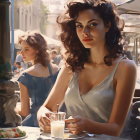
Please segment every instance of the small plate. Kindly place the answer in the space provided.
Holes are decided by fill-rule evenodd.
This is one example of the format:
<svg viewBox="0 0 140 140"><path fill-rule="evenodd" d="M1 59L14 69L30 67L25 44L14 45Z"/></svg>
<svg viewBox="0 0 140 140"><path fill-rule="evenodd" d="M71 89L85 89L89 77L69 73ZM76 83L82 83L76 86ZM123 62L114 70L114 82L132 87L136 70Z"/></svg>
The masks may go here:
<svg viewBox="0 0 140 140"><path fill-rule="evenodd" d="M0 138L0 140L18 140L25 139L27 136L26 132L21 130L20 128L16 127L9 127L5 128L0 128L0 130L9 131L11 131L12 134L12 130L13 131L17 131L17 128L20 132L21 133L25 132L25 135L20 137L10 138ZM16 130L13 130L14 129ZM16 133L17 132L15 132L15 133Z"/></svg>
<svg viewBox="0 0 140 140"><path fill-rule="evenodd" d="M64 136L64 140L71 140L80 139L86 136L88 134L84 133L77 135L72 134L67 131L65 131ZM41 139L44 140L48 140L52 139L51 136L51 134L49 133L41 133L40 136Z"/></svg>
<svg viewBox="0 0 140 140"><path fill-rule="evenodd" d="M27 136L25 136L23 137L11 138L0 138L0 140L19 140L27 138Z"/></svg>

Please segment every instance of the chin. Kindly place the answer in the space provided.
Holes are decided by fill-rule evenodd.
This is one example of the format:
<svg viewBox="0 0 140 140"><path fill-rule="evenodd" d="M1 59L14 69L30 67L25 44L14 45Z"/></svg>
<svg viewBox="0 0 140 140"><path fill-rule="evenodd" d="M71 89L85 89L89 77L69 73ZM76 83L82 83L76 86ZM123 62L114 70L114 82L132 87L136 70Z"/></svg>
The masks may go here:
<svg viewBox="0 0 140 140"><path fill-rule="evenodd" d="M86 45L88 44L84 45L84 47L89 49L94 47L94 45Z"/></svg>
<svg viewBox="0 0 140 140"><path fill-rule="evenodd" d="M26 62L28 60L24 59L22 60Z"/></svg>
<svg viewBox="0 0 140 140"><path fill-rule="evenodd" d="M23 61L27 63L28 62L30 62L28 60L24 59Z"/></svg>
<svg viewBox="0 0 140 140"><path fill-rule="evenodd" d="M83 45L85 48L89 48L89 49L94 47L95 45L92 43L83 43Z"/></svg>

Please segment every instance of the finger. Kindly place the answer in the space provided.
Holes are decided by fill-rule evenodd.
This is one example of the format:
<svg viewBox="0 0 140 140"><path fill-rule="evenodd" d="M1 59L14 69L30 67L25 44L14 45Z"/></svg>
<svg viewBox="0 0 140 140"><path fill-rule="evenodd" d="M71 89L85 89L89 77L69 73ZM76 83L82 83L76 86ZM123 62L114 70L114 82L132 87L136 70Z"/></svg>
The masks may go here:
<svg viewBox="0 0 140 140"><path fill-rule="evenodd" d="M50 118L51 114L53 113L51 112L45 114L47 118L51 119Z"/></svg>
<svg viewBox="0 0 140 140"><path fill-rule="evenodd" d="M68 129L70 132L77 131L76 128L70 127Z"/></svg>
<svg viewBox="0 0 140 140"><path fill-rule="evenodd" d="M77 134L78 132L77 133L78 129L78 128L76 124L69 124L67 128L68 128L69 131L73 134Z"/></svg>
<svg viewBox="0 0 140 140"><path fill-rule="evenodd" d="M76 123L80 120L76 118L72 118L74 119L66 119L65 122L68 123Z"/></svg>
<svg viewBox="0 0 140 140"><path fill-rule="evenodd" d="M46 126L40 123L39 122L40 129L44 132L50 132L50 126L48 125Z"/></svg>
<svg viewBox="0 0 140 140"><path fill-rule="evenodd" d="M74 128L72 128L68 130L71 132L71 133L76 135L82 133L82 131L80 131L80 130L76 128L77 129Z"/></svg>
<svg viewBox="0 0 140 140"><path fill-rule="evenodd" d="M75 122L75 121L74 117L73 119L65 119L65 122L68 123Z"/></svg>
<svg viewBox="0 0 140 140"><path fill-rule="evenodd" d="M47 121L46 123L45 119L41 118L39 121L39 123L40 123L45 126L46 124L47 126Z"/></svg>
<svg viewBox="0 0 140 140"><path fill-rule="evenodd" d="M66 119L65 120L66 123L73 122L75 122L73 123L77 122L81 120L79 116L74 116L74 117Z"/></svg>
<svg viewBox="0 0 140 140"><path fill-rule="evenodd" d="M75 135L76 135L81 133L77 130L72 129L68 131L71 131L69 132Z"/></svg>
<svg viewBox="0 0 140 140"><path fill-rule="evenodd" d="M44 132L50 132L51 128L50 126L45 126L44 128Z"/></svg>
<svg viewBox="0 0 140 140"><path fill-rule="evenodd" d="M44 131L44 125L41 123L39 123L40 130Z"/></svg>
<svg viewBox="0 0 140 140"><path fill-rule="evenodd" d="M82 133L81 129L76 123L74 124L71 123L67 125L68 130L73 134L77 134Z"/></svg>
<svg viewBox="0 0 140 140"><path fill-rule="evenodd" d="M43 116L40 120L40 121L43 125L47 125L50 124L50 120L48 118L44 117Z"/></svg>
<svg viewBox="0 0 140 140"><path fill-rule="evenodd" d="M48 123L46 122L45 124L41 122L39 122L39 126L43 127L48 126L50 127L50 123Z"/></svg>
<svg viewBox="0 0 140 140"><path fill-rule="evenodd" d="M73 131L72 134L77 135L81 133L78 131Z"/></svg>
<svg viewBox="0 0 140 140"><path fill-rule="evenodd" d="M69 128L77 128L78 127L77 123L69 123L65 125Z"/></svg>

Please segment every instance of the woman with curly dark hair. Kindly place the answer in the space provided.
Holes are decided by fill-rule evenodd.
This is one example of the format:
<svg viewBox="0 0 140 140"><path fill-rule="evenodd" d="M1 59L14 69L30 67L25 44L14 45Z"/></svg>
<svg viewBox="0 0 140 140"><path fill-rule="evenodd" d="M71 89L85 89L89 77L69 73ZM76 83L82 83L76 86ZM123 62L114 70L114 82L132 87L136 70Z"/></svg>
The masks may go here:
<svg viewBox="0 0 140 140"><path fill-rule="evenodd" d="M38 119L40 127L45 131L49 131L50 127L49 119L48 117L44 118L44 113L57 111L57 104L61 104L64 98L67 111L67 116L71 118L66 120L66 125L70 132L74 134L78 134L84 131L97 134L120 135L122 129L129 110L134 90L136 79L136 66L134 62L126 58L123 54L123 47L121 43L122 36L121 33L122 28L120 23L120 19L115 9L115 5L107 0L82 0L76 1L72 0L67 6L68 8L64 14L64 15L58 17L57 21L60 25L62 30L61 36L60 36L65 48L67 51L67 56L66 65L59 74L57 81L54 86L43 106L39 109L38 114Z"/></svg>
<svg viewBox="0 0 140 140"><path fill-rule="evenodd" d="M55 65L50 63L49 56L47 52L47 45L45 40L41 34L36 32L28 32L28 33L24 35L19 38L19 43L21 46L21 53L24 61L27 62L31 62L32 66L23 72L19 78L18 79L19 84L20 92L21 110L17 110L20 115L27 118L23 119L22 125L31 126L38 126L38 124L36 114L37 111L47 97L51 88L52 87L55 80L55 77L52 75L56 73L58 69ZM31 98L31 103L30 101Z"/></svg>

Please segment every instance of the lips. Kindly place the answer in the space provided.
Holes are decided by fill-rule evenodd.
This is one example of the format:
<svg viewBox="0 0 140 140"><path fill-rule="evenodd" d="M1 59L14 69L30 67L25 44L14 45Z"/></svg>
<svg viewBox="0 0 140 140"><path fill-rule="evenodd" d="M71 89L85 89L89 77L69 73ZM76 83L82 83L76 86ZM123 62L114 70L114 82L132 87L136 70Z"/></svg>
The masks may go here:
<svg viewBox="0 0 140 140"><path fill-rule="evenodd" d="M89 42L93 40L92 39L86 38L82 40L85 42Z"/></svg>

